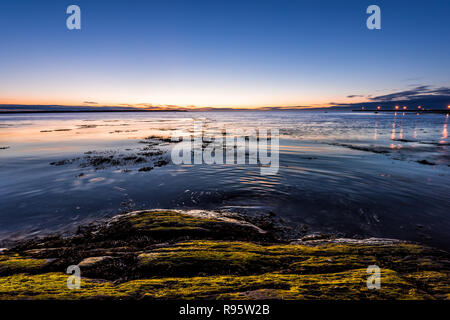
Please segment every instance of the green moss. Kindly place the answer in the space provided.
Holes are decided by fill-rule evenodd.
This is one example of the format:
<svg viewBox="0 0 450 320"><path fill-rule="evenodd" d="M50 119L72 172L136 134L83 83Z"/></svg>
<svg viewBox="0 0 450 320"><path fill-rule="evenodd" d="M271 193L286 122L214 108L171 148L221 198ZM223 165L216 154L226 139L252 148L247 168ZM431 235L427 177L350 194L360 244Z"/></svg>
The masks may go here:
<svg viewBox="0 0 450 320"><path fill-rule="evenodd" d="M254 276L216 276L185 278L168 278L136 280L117 285L107 282L101 282L83 279L80 289L71 290L66 287L67 275L60 273L51 273L36 275L17 274L13 276L0 278L0 299L86 299L102 297L116 299L139 298L145 297L153 299L193 299L216 298L220 299L241 298L251 298L253 292L269 292L273 297L291 299L416 299L432 298L427 294L416 290L414 286L400 277L394 270L383 270L381 290L369 290L366 286L367 273L365 269L358 269L350 271L330 274L308 275L301 275L270 273ZM263 298L260 293L259 298Z"/></svg>
<svg viewBox="0 0 450 320"><path fill-rule="evenodd" d="M406 279L415 283L424 290L428 292L432 292L436 297L444 299L450 299L450 272L428 271L422 271L420 272L415 272L405 275Z"/></svg>
<svg viewBox="0 0 450 320"><path fill-rule="evenodd" d="M36 259L23 257L17 254L12 254L10 255L0 255L0 274L8 274L20 272L28 272L35 271L41 268L47 264L47 259Z"/></svg>
<svg viewBox="0 0 450 320"><path fill-rule="evenodd" d="M97 282L90 280L82 279L81 285L81 289L67 289L67 282L69 275L61 273L46 273L37 275L17 274L12 276L0 278L0 300L21 299L85 299L104 296L114 298L118 298L130 295L130 292L123 292L118 288L114 287L110 282Z"/></svg>
<svg viewBox="0 0 450 320"><path fill-rule="evenodd" d="M320 273L333 272L366 267L370 265L376 264L376 259L372 256L363 256L363 257L356 255L334 255L332 256L312 256L303 261L295 262L290 265L290 272L301 273Z"/></svg>
<svg viewBox="0 0 450 320"><path fill-rule="evenodd" d="M126 299L146 298L153 299L368 299L410 299L449 298L450 284L448 273L448 254L439 251L413 244L381 242L368 244L361 242L346 243L329 241L287 244L266 237L258 228L238 221L199 217L172 211L146 211L118 217L107 224L83 229L75 236L67 239L55 237L25 243L0 256L0 299L93 299L97 298ZM81 267L82 278L81 289L72 290L66 288L69 275L49 271L64 270L68 266L101 256L112 256L94 268ZM369 275L365 270L370 264L381 267L381 290L368 290L366 283ZM50 265L45 258L56 258ZM121 279L130 280L120 284Z"/></svg>
<svg viewBox="0 0 450 320"><path fill-rule="evenodd" d="M128 221L132 223L133 227L138 228L136 229L154 230L160 231L165 228L198 228L209 222L219 222L219 220L215 219L198 218L190 215L177 212L173 211L145 211L127 218Z"/></svg>
<svg viewBox="0 0 450 320"><path fill-rule="evenodd" d="M181 275L185 276L211 274L243 274L262 273L275 270L285 273L315 273L336 272L366 267L373 264L377 264L381 267L395 268L401 264L391 261L400 254L408 254L409 247L416 251L416 246L410 245L405 247L387 246L339 245L330 244L319 246L293 245L262 245L249 242L227 241L197 240L193 241L181 242L171 246L154 250L140 255L138 267L149 275ZM413 261L412 267L417 268L417 264Z"/></svg>
<svg viewBox="0 0 450 320"><path fill-rule="evenodd" d="M367 277L366 268L337 273L304 275L280 274L271 274L265 275L252 279L257 284L263 282L266 288L260 288L256 285L252 288L232 293L220 294L219 298L233 299L264 298L293 299L329 299L348 300L371 299L420 299L431 298L431 296L417 291L414 286L401 278L395 271L386 269L382 270L382 287L378 290L368 290L366 283ZM264 297L262 290L267 290L267 287L275 288L270 291L268 296Z"/></svg>
<svg viewBox="0 0 450 320"><path fill-rule="evenodd" d="M267 233L253 225L244 221L230 218L219 218L212 214L201 214L197 215L177 211L167 210L157 210L153 211L142 211L126 216L119 218L113 228L121 231L121 237L124 238L133 234L137 237L141 236L150 237L156 242L161 241L185 239L216 239L225 240L230 239L237 240L254 241L274 239L274 235ZM128 233L131 229L136 232Z"/></svg>
<svg viewBox="0 0 450 320"><path fill-rule="evenodd" d="M285 253L271 254L265 246L245 242L197 241L191 241L177 244L173 246L158 249L151 252L142 254L138 257L139 261L138 267L142 270L146 270L150 274L181 275L185 276L201 274L247 274L255 272L264 272L276 269L288 264L290 260L295 258L288 249Z"/></svg>

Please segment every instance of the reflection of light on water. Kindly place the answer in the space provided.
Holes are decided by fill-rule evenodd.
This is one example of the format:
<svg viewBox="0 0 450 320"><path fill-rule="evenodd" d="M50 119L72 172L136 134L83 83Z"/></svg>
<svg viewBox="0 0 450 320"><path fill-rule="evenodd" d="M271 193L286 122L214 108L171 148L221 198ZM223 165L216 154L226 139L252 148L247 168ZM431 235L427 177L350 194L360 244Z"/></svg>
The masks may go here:
<svg viewBox="0 0 450 320"><path fill-rule="evenodd" d="M403 124L404 118L402 117L401 119L400 126L399 139L403 139ZM405 114L406 113L401 114L404 116Z"/></svg>
<svg viewBox="0 0 450 320"><path fill-rule="evenodd" d="M416 139L417 139L417 121L418 120L414 121L414 127L413 138Z"/></svg>
<svg viewBox="0 0 450 320"><path fill-rule="evenodd" d="M394 116L394 120L392 124L392 129L391 138L389 139L394 140L395 138L395 132L396 134L395 129L396 124L395 122L395 118ZM395 115L396 117L396 114Z"/></svg>
<svg viewBox="0 0 450 320"><path fill-rule="evenodd" d="M446 120L443 126L442 137L442 139L447 139L448 135L447 126L448 114L446 117Z"/></svg>
<svg viewBox="0 0 450 320"><path fill-rule="evenodd" d="M378 119L375 123L374 133L373 140L377 140L377 136L378 124Z"/></svg>

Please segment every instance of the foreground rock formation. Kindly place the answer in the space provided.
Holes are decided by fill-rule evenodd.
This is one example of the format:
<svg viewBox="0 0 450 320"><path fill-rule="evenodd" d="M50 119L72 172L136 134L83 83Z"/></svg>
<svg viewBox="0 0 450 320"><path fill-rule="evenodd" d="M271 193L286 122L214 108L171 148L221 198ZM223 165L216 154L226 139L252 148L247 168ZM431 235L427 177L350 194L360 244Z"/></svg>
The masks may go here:
<svg viewBox="0 0 450 320"><path fill-rule="evenodd" d="M268 223L253 224L236 215L227 215L203 211L152 210L135 212L118 216L104 223L82 227L74 236L67 238L55 236L23 242L10 249L0 251L0 299L248 299L450 299L450 267L449 256L446 252L414 244L384 239L353 240L349 239L307 239L289 242L280 240L270 229ZM366 283L368 277L367 268L370 264L381 267L381 288L377 290L368 290ZM66 269L71 265L79 265L82 277L80 289L68 289Z"/></svg>

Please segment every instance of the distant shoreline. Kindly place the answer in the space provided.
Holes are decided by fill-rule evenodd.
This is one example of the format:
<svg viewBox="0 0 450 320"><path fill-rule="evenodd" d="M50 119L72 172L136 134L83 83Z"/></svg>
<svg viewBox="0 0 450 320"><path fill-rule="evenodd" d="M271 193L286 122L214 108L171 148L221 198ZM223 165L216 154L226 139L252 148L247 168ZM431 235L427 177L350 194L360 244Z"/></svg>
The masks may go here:
<svg viewBox="0 0 450 320"><path fill-rule="evenodd" d="M352 112L377 112L375 113L382 112L400 112L418 113L433 113L446 114L450 113L450 110L442 109L431 109L429 110L352 110Z"/></svg>
<svg viewBox="0 0 450 320"><path fill-rule="evenodd" d="M107 113L112 112L116 113L131 112L188 112L185 110L41 110L29 110L27 111L0 111L0 115L3 114L26 114L47 113Z"/></svg>
<svg viewBox="0 0 450 320"><path fill-rule="evenodd" d="M223 112L224 110L142 110L138 109L136 110L32 110L12 111L14 110L6 111L0 111L0 115L5 114L43 114L50 113L54 114L65 113L131 113L135 112L139 113L170 112L201 112L218 111ZM353 109L352 112L371 112L375 113L382 112L388 112L417 113L449 114L450 110L446 109L415 110L367 110ZM237 109L225 110L227 111L259 111L263 112L268 111L322 111L326 113L333 111L351 111L349 110L340 110L324 108L319 110L315 109L282 110L247 110Z"/></svg>

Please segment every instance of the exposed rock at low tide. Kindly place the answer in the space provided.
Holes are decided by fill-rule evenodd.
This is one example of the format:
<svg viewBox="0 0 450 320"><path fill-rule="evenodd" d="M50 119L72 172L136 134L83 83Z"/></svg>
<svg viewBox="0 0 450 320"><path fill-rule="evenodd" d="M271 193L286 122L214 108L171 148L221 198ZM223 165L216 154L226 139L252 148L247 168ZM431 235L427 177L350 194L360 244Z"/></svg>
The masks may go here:
<svg viewBox="0 0 450 320"><path fill-rule="evenodd" d="M139 142L147 145L143 148L138 148L134 153L132 149L119 150L89 151L82 156L71 159L64 159L50 162L50 165L57 166L63 166L75 164L82 168L92 168L96 170L104 169L112 167L120 168L130 166L134 166L146 163L152 164L144 168L162 167L169 164L167 150L162 150L161 146L166 143L167 138L161 137L151 137ZM138 170L141 171L151 171L149 170Z"/></svg>
<svg viewBox="0 0 450 320"><path fill-rule="evenodd" d="M322 235L309 236L298 240L287 241L280 238L272 227L270 222L256 219L252 221L240 215L199 210L184 211L178 210L146 210L117 216L105 222L81 227L75 235L65 238L58 235L17 243L13 248L0 250L0 299L229 299L448 299L450 295L449 273L450 269L449 254L436 249L392 239L348 239ZM82 278L80 289L71 290L66 287L68 276L65 272L70 265L79 265ZM366 283L368 277L367 266L378 265L381 270L381 288L377 290L368 290Z"/></svg>

